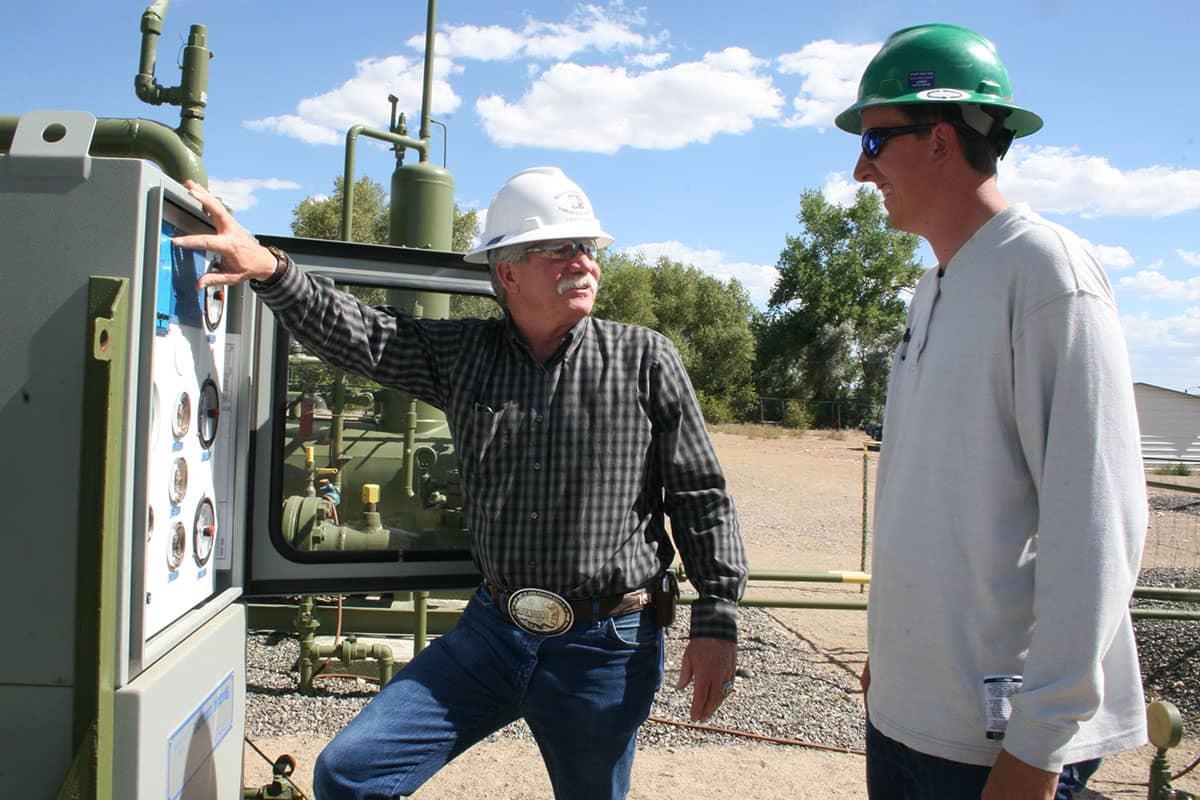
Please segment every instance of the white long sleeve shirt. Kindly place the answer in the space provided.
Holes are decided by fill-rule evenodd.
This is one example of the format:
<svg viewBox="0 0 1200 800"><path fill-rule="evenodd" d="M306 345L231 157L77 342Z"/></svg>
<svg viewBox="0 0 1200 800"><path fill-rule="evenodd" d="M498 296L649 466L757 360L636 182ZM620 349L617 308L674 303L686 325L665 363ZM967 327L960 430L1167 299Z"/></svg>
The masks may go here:
<svg viewBox="0 0 1200 800"><path fill-rule="evenodd" d="M1033 766L1053 771L1071 763L1128 749L1145 742L1144 703L1128 603L1137 576L1148 513L1129 363L1110 286L1096 259L1077 237L1018 205L991 218L955 255L942 274L932 269L920 280L909 310L909 332L896 353L890 380L877 492L869 618L870 718L880 732L921 752L965 763L991 765L1001 747ZM984 679L996 676L1014 692L1002 740L1003 698L986 694Z"/></svg>

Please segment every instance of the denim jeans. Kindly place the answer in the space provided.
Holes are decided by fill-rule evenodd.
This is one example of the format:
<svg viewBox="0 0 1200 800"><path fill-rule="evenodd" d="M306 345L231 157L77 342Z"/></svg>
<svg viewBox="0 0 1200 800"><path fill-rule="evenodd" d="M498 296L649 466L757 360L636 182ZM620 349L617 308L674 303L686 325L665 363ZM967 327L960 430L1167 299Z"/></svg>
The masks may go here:
<svg viewBox="0 0 1200 800"><path fill-rule="evenodd" d="M874 800L978 800L990 773L990 767L961 763L918 752L880 733L868 720L866 737L868 797ZM1054 800L1073 800L1099 766L1100 758L1064 765Z"/></svg>
<svg viewBox="0 0 1200 800"><path fill-rule="evenodd" d="M526 633L504 618L486 590L475 593L458 624L415 657L324 749L314 767L314 786L318 800L395 798L413 793L439 769L485 736L523 716L542 753L556 798L615 800L627 796L637 731L646 718L663 674L662 634L652 609L606 620L580 619L566 633L552 638Z"/></svg>

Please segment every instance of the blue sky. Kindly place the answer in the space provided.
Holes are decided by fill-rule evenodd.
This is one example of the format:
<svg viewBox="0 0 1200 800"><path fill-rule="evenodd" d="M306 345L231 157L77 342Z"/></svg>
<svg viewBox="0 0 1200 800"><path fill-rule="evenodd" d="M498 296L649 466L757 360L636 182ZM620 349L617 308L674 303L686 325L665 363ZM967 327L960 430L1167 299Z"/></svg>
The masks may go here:
<svg viewBox="0 0 1200 800"><path fill-rule="evenodd" d="M671 256L721 277L737 276L760 306L765 302L785 235L797 233L798 198L806 189L821 189L835 202L850 199L857 141L832 126L832 117L852 100L862 67L891 31L921 22L951 22L976 29L995 42L1012 78L1016 101L1044 117L1045 129L1019 142L1000 167L1001 191L1071 228L1096 246L1116 291L1136 380L1200 392L1200 112L1195 100L1200 64L1194 40L1196 8L1193 3L1044 0L1000 3L758 0L739 4L706 0L597 3L442 0L432 116L449 126L447 160L462 208L483 208L506 177L530 165L558 164L586 190L617 247ZM313 2L306 0L176 0L169 5L156 74L161 85L177 85L176 56L192 24L205 24L212 52L205 159L213 188L254 233L288 233L292 209L305 196L328 193L342 169L345 131L353 124L387 128L390 93L400 97L415 136L419 118L425 3L420 0ZM178 109L143 105L133 94L144 2L44 1L7 9L0 50L0 115L44 108L87 110L99 117L144 117L177 125ZM361 142L356 169L387 186L394 162L389 151ZM434 127L434 161L443 158L442 129Z"/></svg>

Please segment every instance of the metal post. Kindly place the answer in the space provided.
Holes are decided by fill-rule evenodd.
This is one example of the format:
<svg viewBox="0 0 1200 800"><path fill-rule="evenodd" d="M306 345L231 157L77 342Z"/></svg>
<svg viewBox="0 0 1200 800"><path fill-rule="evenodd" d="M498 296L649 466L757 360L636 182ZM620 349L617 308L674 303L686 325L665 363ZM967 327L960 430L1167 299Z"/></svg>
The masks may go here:
<svg viewBox="0 0 1200 800"><path fill-rule="evenodd" d="M414 657L425 647L427 638L427 614L429 591L417 591L413 593L414 611L414 632L413 653Z"/></svg>

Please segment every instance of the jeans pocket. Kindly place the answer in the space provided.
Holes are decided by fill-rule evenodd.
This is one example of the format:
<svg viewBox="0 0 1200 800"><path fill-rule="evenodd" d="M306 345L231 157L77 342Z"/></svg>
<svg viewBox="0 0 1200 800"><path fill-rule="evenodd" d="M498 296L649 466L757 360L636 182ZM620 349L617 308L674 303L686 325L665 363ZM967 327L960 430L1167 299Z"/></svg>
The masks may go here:
<svg viewBox="0 0 1200 800"><path fill-rule="evenodd" d="M645 610L606 619L604 625L606 636L615 643L629 649L647 649L657 647L661 639L661 631L654 612Z"/></svg>

